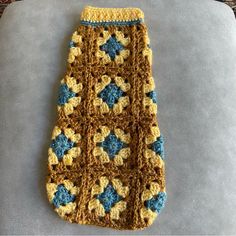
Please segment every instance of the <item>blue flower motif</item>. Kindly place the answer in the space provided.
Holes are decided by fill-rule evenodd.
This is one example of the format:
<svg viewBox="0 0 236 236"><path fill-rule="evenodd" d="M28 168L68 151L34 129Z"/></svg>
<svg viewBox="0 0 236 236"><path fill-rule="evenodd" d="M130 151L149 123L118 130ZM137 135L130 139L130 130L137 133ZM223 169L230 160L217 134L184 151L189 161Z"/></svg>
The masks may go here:
<svg viewBox="0 0 236 236"><path fill-rule="evenodd" d="M63 105L68 102L69 99L75 97L76 95L76 93L72 92L67 85L63 83L62 85L61 83L59 90L58 105Z"/></svg>
<svg viewBox="0 0 236 236"><path fill-rule="evenodd" d="M160 155L163 160L164 158L164 141L163 136L160 136L160 138L159 136L155 142L151 144L151 148L156 154Z"/></svg>
<svg viewBox="0 0 236 236"><path fill-rule="evenodd" d="M99 146L103 147L103 148L108 154L110 159L114 159L115 155L119 153L119 152L122 148L126 147L126 144L119 139L112 131L105 139L103 142L99 143Z"/></svg>
<svg viewBox="0 0 236 236"><path fill-rule="evenodd" d="M60 207L60 205L64 206L69 203L72 202L74 202L76 197L75 196L75 195L70 194L70 192L65 188L63 184L61 184L57 186L57 191L54 195L53 201L52 202L55 207L58 208Z"/></svg>
<svg viewBox="0 0 236 236"><path fill-rule="evenodd" d="M151 98L154 103L157 103L157 93L154 91L150 91L152 92L147 93L147 96Z"/></svg>
<svg viewBox="0 0 236 236"><path fill-rule="evenodd" d="M159 192L157 195L146 201L145 202L145 207L152 210L154 212L158 212L159 214L161 210L165 205L165 201L166 203L167 196L165 192Z"/></svg>
<svg viewBox="0 0 236 236"><path fill-rule="evenodd" d="M72 47L76 47L75 42L71 41L69 43L69 47L72 48Z"/></svg>
<svg viewBox="0 0 236 236"><path fill-rule="evenodd" d="M114 60L117 54L118 56L120 52L124 48L123 45L118 41L117 41L116 37L114 35L110 37L105 44L101 45L100 48L103 52L104 51L110 56L111 60Z"/></svg>
<svg viewBox="0 0 236 236"><path fill-rule="evenodd" d="M103 193L100 194L96 197L100 202L103 206L105 210L106 213L110 212L111 208L118 202L123 199L122 198L122 197L118 195L117 191L114 188L110 183L104 190Z"/></svg>
<svg viewBox="0 0 236 236"><path fill-rule="evenodd" d="M98 95L103 101L107 103L107 104L110 109L113 108L114 104L117 103L119 98L122 97L122 96L124 92L114 83L111 83L107 85Z"/></svg>
<svg viewBox="0 0 236 236"><path fill-rule="evenodd" d="M64 134L59 134L52 142L50 146L53 150L57 156L59 160L61 160L66 152L71 149L74 145L74 142L70 141Z"/></svg>

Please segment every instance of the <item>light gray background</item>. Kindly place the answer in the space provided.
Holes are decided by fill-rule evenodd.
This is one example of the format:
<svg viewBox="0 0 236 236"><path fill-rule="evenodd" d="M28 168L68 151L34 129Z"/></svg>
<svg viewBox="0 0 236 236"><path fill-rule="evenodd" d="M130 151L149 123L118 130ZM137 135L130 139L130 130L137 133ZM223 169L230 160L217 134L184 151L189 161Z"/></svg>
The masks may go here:
<svg viewBox="0 0 236 236"><path fill-rule="evenodd" d="M140 0L132 1L126 0L118 1L40 0L27 0L12 4L6 9L0 22L0 87L0 136L0 234L179 234L232 234L236 233L236 75L236 22L231 9L224 4L210 0ZM72 225L60 219L50 206L46 198L45 185L47 150L56 117L56 104L59 82L65 73L69 38L79 22L80 13L85 4L104 7L117 7L134 6L142 8L145 14L145 20L148 26L154 55L154 63L153 70L159 96L159 120L161 130L166 140L166 164L168 203L158 219L151 227L143 231L118 231L92 226Z"/></svg>

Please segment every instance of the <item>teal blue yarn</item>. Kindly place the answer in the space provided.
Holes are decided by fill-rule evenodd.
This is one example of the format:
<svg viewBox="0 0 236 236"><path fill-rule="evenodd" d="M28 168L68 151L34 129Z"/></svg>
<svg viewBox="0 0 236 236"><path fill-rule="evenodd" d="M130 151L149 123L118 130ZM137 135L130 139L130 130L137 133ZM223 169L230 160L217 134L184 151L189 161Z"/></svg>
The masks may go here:
<svg viewBox="0 0 236 236"><path fill-rule="evenodd" d="M59 93L58 102L57 100L58 105L63 105L68 102L69 99L75 97L76 95L76 93L72 92L67 85L63 83L64 84L61 84L59 89Z"/></svg>
<svg viewBox="0 0 236 236"><path fill-rule="evenodd" d="M112 35L106 42L106 43L100 46L100 50L105 51L110 57L113 62L114 60L117 54L118 56L120 52L120 51L124 49L123 45L118 41L114 35Z"/></svg>
<svg viewBox="0 0 236 236"><path fill-rule="evenodd" d="M151 98L154 103L157 103L157 93L154 91L150 91L152 92L147 93L147 96Z"/></svg>
<svg viewBox="0 0 236 236"><path fill-rule="evenodd" d="M143 21L144 23L144 20L140 18L140 19L128 21L110 21L98 22L94 22L82 20L81 23L82 25L95 27L98 26L103 26L105 27L114 25L115 26L130 26L142 23Z"/></svg>
<svg viewBox="0 0 236 236"><path fill-rule="evenodd" d="M64 206L71 202L74 202L76 197L75 196L75 195L70 194L70 192L65 188L63 184L61 184L57 186L57 190L52 201L53 205L57 208L61 207L59 206Z"/></svg>
<svg viewBox="0 0 236 236"><path fill-rule="evenodd" d="M165 206L165 201L166 203L167 196L165 192L159 192L157 195L146 201L145 202L145 207L152 210L154 212L160 213L164 206Z"/></svg>
<svg viewBox="0 0 236 236"><path fill-rule="evenodd" d="M98 147L99 146L102 147L107 153L109 157L109 158L113 160L115 156L116 155L118 154L120 150L127 146L127 145L118 138L117 137L112 131L105 139L103 142L99 143Z"/></svg>
<svg viewBox="0 0 236 236"><path fill-rule="evenodd" d="M95 197L100 201L100 202L103 206L105 210L106 213L109 213L111 209L115 204L121 200L122 200L122 197L118 195L117 191L114 188L110 183L104 190L103 193L100 194Z"/></svg>
<svg viewBox="0 0 236 236"><path fill-rule="evenodd" d="M69 44L70 49L71 48L76 46L75 43L76 42L70 41Z"/></svg>
<svg viewBox="0 0 236 236"><path fill-rule="evenodd" d="M107 104L110 109L113 108L114 104L117 103L119 98L122 97L122 96L124 92L114 83L109 83L98 95L98 97L102 98L103 101L107 103Z"/></svg>
<svg viewBox="0 0 236 236"><path fill-rule="evenodd" d="M160 155L163 160L164 158L164 139L162 135L160 135L155 142L151 144L151 148L156 154Z"/></svg>
<svg viewBox="0 0 236 236"><path fill-rule="evenodd" d="M61 160L67 151L71 149L74 145L74 142L70 141L64 134L59 134L52 142L50 146L51 147L58 158L60 160Z"/></svg>

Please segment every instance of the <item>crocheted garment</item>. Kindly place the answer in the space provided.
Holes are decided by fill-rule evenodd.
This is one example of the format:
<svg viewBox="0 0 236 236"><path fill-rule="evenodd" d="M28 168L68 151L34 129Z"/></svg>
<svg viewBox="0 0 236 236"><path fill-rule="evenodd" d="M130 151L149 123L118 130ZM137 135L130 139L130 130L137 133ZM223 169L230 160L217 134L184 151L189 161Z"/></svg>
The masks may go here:
<svg viewBox="0 0 236 236"><path fill-rule="evenodd" d="M52 133L52 138L48 153L48 165L49 171L46 186L49 201L57 213L63 218L71 222L82 224L90 224L121 229L141 229L151 225L164 206L166 200L163 137L160 132L157 119L157 97L151 69L152 63L152 53L142 10L135 8L119 8L115 9L86 7L83 11L81 17L81 24L73 34L69 46L68 64L66 73L60 84L58 100L58 118Z"/></svg>

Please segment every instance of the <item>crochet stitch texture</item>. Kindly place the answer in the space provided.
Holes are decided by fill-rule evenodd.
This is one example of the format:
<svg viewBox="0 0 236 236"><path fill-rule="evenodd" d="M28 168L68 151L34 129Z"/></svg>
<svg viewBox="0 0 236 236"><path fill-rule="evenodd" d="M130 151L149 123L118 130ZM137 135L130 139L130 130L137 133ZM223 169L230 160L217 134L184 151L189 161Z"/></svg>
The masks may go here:
<svg viewBox="0 0 236 236"><path fill-rule="evenodd" d="M51 143L48 152L48 167L49 171L46 186L49 201L60 217L73 223L89 224L120 229L142 229L152 224L154 220L164 207L166 199L164 153L164 140L159 128L157 118L157 97L154 80L152 76L152 52L143 13L139 8L102 8L86 7L81 14L81 24L73 34L69 46L68 64L66 73L61 82L57 103L58 113L58 118L52 133Z"/></svg>

